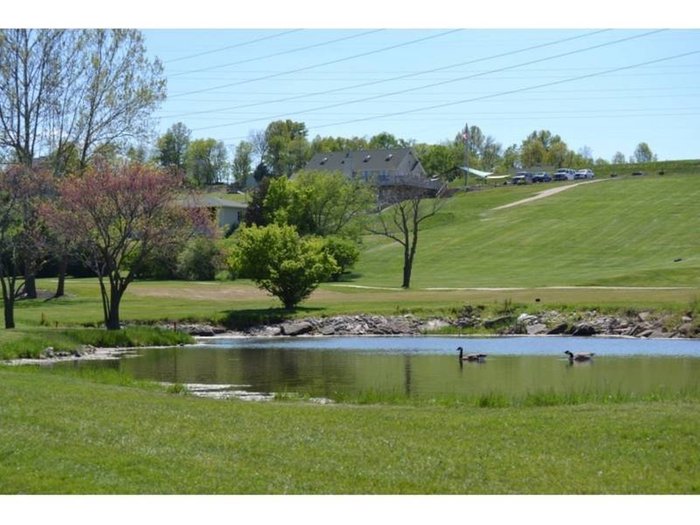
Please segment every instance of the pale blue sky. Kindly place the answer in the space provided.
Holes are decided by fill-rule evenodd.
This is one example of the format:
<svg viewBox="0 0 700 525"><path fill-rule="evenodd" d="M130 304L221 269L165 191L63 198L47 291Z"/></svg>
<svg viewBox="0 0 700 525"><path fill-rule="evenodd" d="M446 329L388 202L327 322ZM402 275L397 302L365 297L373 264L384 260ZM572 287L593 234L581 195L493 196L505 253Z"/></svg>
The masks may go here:
<svg viewBox="0 0 700 525"><path fill-rule="evenodd" d="M476 125L503 145L519 144L533 130L546 129L561 136L573 150L590 149L594 157L609 160L617 150L629 157L639 142L647 142L660 159L700 158L700 25L687 0L670 0L660 3L594 0L563 6L561 0L500 1L486 4L451 0L433 0L415 5L392 0L355 0L346 4L317 0L262 0L232 3L204 0L188 4L126 0L96 10L93 0L32 1L33 9L10 7L3 13L6 26L35 27L134 27L144 30L148 51L163 60L168 81L168 98L157 113L159 134L179 120L193 130L193 138L215 138L232 147L273 120L288 118L306 123L310 138L317 136L371 136L384 130L405 139L434 143L452 139L465 123Z"/></svg>
<svg viewBox="0 0 700 525"><path fill-rule="evenodd" d="M435 144L452 138L467 123L478 126L505 146L520 142L533 130L546 129L561 136L573 150L589 147L594 157L609 160L616 151L631 155L638 142L647 142L660 159L699 158L700 150L700 30L688 29L446 29L290 29L145 30L147 48L164 62L169 95L158 114L161 132L179 120L193 130L193 138L212 137L234 147L253 130L264 129L270 121L287 118L306 123L310 136L371 136L384 130L402 138Z"/></svg>

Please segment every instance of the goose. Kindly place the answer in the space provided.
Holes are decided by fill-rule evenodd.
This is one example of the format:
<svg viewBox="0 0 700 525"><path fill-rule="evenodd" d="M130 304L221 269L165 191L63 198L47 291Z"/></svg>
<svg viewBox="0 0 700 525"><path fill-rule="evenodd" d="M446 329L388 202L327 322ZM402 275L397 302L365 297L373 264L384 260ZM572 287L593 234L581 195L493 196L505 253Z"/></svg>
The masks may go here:
<svg viewBox="0 0 700 525"><path fill-rule="evenodd" d="M459 360L462 361L483 362L487 355L487 354L480 353L464 354L463 348L461 346L456 349L459 351Z"/></svg>
<svg viewBox="0 0 700 525"><path fill-rule="evenodd" d="M575 361L579 362L586 361L590 361L595 354L591 352L589 353L585 352L579 353L573 353L568 350L563 353L568 354L568 358L571 363Z"/></svg>

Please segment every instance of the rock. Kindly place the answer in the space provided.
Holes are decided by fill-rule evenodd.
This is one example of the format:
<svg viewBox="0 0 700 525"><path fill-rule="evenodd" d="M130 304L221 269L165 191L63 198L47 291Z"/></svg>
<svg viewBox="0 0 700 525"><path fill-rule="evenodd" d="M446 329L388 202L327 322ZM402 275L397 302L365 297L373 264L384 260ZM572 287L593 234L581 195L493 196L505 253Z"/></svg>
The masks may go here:
<svg viewBox="0 0 700 525"><path fill-rule="evenodd" d="M310 322L306 321L298 321L296 322L283 323L280 328L282 335L293 336L301 335L310 332L314 326Z"/></svg>
<svg viewBox="0 0 700 525"><path fill-rule="evenodd" d="M546 333L549 335L559 335L567 333L569 329L569 324L565 322L563 322L555 326Z"/></svg>
<svg viewBox="0 0 700 525"><path fill-rule="evenodd" d="M581 324L574 325L569 333L574 336L591 336L596 334L596 330L592 325L585 323L579 323Z"/></svg>
<svg viewBox="0 0 700 525"><path fill-rule="evenodd" d="M525 313L523 313L518 316L517 321L518 323L527 324L531 324L537 322L538 320L537 316Z"/></svg>
<svg viewBox="0 0 700 525"><path fill-rule="evenodd" d="M540 323L536 323L527 326L526 329L528 335L536 335L545 334L549 331L546 325Z"/></svg>
<svg viewBox="0 0 700 525"><path fill-rule="evenodd" d="M638 317L640 321L644 322L648 322L651 318L651 316L650 312L645 312L647 311L643 312L640 312L637 317Z"/></svg>
<svg viewBox="0 0 700 525"><path fill-rule="evenodd" d="M510 315L500 316L495 318L489 319L484 320L483 323L484 327L488 328L492 328L499 325L508 324L513 322L513 317Z"/></svg>

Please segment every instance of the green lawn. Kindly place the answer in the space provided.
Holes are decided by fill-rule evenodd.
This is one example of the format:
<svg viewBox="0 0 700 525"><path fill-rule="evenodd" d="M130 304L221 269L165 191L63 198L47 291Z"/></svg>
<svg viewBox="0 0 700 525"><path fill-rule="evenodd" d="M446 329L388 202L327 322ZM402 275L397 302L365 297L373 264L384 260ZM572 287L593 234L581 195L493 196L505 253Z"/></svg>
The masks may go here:
<svg viewBox="0 0 700 525"><path fill-rule="evenodd" d="M0 368L0 494L696 494L700 492L700 424L698 400L519 408L317 405L294 403L253 403L199 399L140 387L98 383L73 375Z"/></svg>
<svg viewBox="0 0 700 525"><path fill-rule="evenodd" d="M491 189L457 195L448 201L438 215L426 222L420 237L412 284L416 288L439 287L531 287L575 285L670 286L700 286L700 212L700 173L691 174L650 175L643 177L625 176L576 187L550 197L507 209L495 210L498 206L531 196L538 192L557 186L549 184ZM368 238L360 261L356 268L357 284L383 286L400 284L402 259L400 246L383 238Z"/></svg>

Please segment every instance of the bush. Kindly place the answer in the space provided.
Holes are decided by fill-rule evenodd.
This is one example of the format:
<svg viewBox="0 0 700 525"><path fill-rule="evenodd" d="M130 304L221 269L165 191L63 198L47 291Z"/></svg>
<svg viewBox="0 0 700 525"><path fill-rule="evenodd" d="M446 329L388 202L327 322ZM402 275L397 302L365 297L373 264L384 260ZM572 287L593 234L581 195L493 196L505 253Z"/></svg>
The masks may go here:
<svg viewBox="0 0 700 525"><path fill-rule="evenodd" d="M273 224L265 227L254 226L241 228L234 236L235 244L227 260L228 265L233 273L252 279L260 287L280 299L287 310L291 309L311 294L320 283L338 271L338 266L333 258L322 252L318 239L302 239L294 227Z"/></svg>
<svg viewBox="0 0 700 525"><path fill-rule="evenodd" d="M183 251L178 255L177 260L176 275L180 278L188 280L206 281L215 279L217 273L222 269L224 262L223 254L221 249L218 245L215 240L204 237L197 237L188 242Z"/></svg>
<svg viewBox="0 0 700 525"><path fill-rule="evenodd" d="M360 254L360 250L355 242L346 238L331 236L323 239L323 243L321 248L323 252L334 259L338 267L338 271L333 273L330 278L334 281L338 281L343 273L345 273L358 261Z"/></svg>

